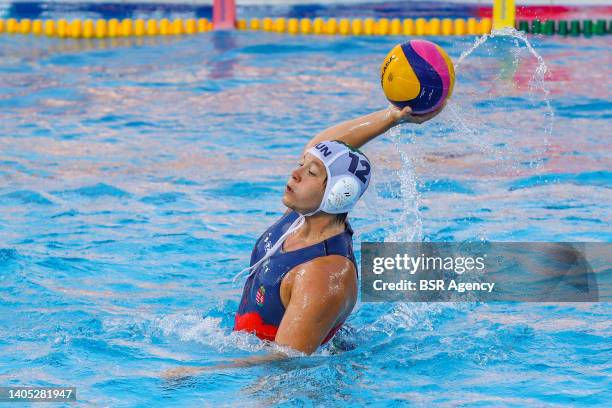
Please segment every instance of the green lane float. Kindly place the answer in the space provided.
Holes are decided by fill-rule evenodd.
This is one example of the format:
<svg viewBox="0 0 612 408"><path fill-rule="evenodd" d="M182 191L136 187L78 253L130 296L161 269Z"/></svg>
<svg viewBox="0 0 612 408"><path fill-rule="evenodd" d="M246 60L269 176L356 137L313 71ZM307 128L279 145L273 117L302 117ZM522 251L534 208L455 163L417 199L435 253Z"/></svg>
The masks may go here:
<svg viewBox="0 0 612 408"><path fill-rule="evenodd" d="M555 35L576 37L582 35L586 37L594 36L600 36L610 34L611 30L606 25L606 20L600 19L596 21L590 20L570 20L572 21L562 20L557 21L553 20L542 21L535 19L530 22L525 20L517 21L517 30L531 34Z"/></svg>

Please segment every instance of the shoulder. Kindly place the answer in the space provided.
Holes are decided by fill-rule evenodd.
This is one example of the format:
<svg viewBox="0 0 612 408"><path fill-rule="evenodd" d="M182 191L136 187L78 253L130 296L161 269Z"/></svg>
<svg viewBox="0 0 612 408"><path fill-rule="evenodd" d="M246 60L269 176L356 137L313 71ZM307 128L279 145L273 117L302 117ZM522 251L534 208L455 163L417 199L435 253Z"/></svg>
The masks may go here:
<svg viewBox="0 0 612 408"><path fill-rule="evenodd" d="M338 296L343 298L348 294L356 294L357 288L357 276L354 263L345 257L340 255L329 255L316 258L301 265L296 268L293 288L307 293L333 297Z"/></svg>
<svg viewBox="0 0 612 408"><path fill-rule="evenodd" d="M315 258L312 260L304 264L305 268L314 274L331 274L341 276L345 275L350 276L350 272L355 273L355 267L352 261L343 256L334 254Z"/></svg>

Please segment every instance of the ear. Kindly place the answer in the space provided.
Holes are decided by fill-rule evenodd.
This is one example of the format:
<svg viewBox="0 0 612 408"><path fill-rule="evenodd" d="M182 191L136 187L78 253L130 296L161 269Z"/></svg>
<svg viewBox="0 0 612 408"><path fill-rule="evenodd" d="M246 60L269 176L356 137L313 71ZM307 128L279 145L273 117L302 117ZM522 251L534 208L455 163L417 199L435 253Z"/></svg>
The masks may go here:
<svg viewBox="0 0 612 408"><path fill-rule="evenodd" d="M344 176L335 181L329 192L325 205L325 209L330 210L334 213L336 213L340 210L353 203L359 193L359 187L356 180L353 178L348 176Z"/></svg>

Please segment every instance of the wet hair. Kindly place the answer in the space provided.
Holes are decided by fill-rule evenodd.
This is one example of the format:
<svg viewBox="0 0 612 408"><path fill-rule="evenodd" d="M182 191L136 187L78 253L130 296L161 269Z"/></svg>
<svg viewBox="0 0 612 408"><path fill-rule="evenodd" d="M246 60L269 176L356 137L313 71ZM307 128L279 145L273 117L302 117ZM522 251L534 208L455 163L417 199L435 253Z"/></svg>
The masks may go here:
<svg viewBox="0 0 612 408"><path fill-rule="evenodd" d="M346 211L345 213L335 214L334 223L338 224L342 224L346 221L348 214Z"/></svg>

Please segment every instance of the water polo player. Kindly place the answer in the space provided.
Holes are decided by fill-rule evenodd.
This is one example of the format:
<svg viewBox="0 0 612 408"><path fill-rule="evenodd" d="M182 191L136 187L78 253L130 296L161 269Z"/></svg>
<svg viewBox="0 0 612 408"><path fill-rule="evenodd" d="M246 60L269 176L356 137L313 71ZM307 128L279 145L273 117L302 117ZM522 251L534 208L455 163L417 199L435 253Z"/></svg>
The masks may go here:
<svg viewBox="0 0 612 408"><path fill-rule="evenodd" d="M346 216L367 188L371 175L371 164L365 155L357 149L401 122L407 122L420 124L434 117L443 109L443 105L436 110L424 115L413 115L410 107L399 108L395 106L338 124L321 132L307 144L296 168L292 171L282 199L287 208L284 214L259 237L252 251L250 265L235 276L234 281L245 272L249 272L235 319L234 330L250 332L263 340L271 341L299 352L311 354L322 344L330 340L350 314L357 300L358 271L352 248L352 229ZM287 358L287 353L277 350L270 354L239 359L229 363L210 366L184 366L166 370L162 376L174 380L212 370L250 366Z"/></svg>
<svg viewBox="0 0 612 408"><path fill-rule="evenodd" d="M367 157L357 149L401 122L421 123L434 117L442 108L422 116L412 115L410 107L401 109L391 106L386 109L336 125L320 133L307 144L296 168L292 171L282 199L288 208L282 217L269 227L258 239L252 251L250 266L237 275L236 280L244 271L249 271L235 320L234 330L250 331L260 338L309 354L331 338L351 313L357 298L358 272L352 247L353 231L346 217L367 188L371 177L371 164Z"/></svg>

